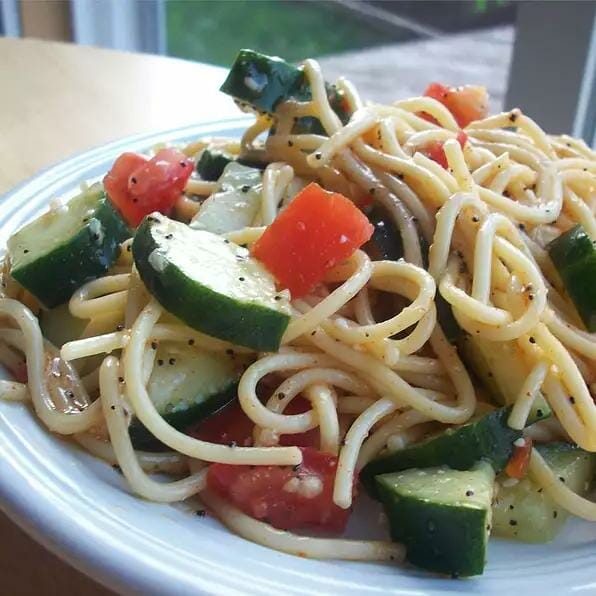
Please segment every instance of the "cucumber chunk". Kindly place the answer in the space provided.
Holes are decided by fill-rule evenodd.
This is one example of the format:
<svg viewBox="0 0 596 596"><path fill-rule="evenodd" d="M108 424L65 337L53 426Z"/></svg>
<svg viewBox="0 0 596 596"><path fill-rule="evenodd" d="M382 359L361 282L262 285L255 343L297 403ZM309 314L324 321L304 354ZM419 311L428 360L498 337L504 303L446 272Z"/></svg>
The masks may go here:
<svg viewBox="0 0 596 596"><path fill-rule="evenodd" d="M130 230L107 198L101 186L97 183L60 208L53 208L11 236L7 243L11 266L11 275L46 307L51 308L67 302L78 287L105 274L118 256L121 242L130 236Z"/></svg>
<svg viewBox="0 0 596 596"><path fill-rule="evenodd" d="M218 234L223 234L250 226L261 208L262 174L260 170L244 166L232 161L226 165L219 180L220 190L205 200L198 212L190 223L191 228L209 231Z"/></svg>
<svg viewBox="0 0 596 596"><path fill-rule="evenodd" d="M376 477L378 491L389 519L392 539L405 544L407 560L414 565L434 572L460 576L469 576L481 574L485 565L487 544L491 522L491 503L493 494L494 472L488 463L480 463L470 471L460 471L447 468L413 469L391 474L384 474Z"/></svg>
<svg viewBox="0 0 596 596"><path fill-rule="evenodd" d="M80 338L89 321L88 319L82 319L73 316L70 312L68 304L64 304L49 310L42 310L39 315L39 321L42 332L45 338L49 340L55 347L60 348L64 343Z"/></svg>
<svg viewBox="0 0 596 596"><path fill-rule="evenodd" d="M145 218L137 230L133 243L133 257L141 278L148 290L166 310L192 327L209 335L257 350L273 351L278 349L283 334L290 320L288 302L284 295L277 294L274 279L261 264L250 256L247 250L207 231L195 230L182 223L173 221L157 212Z"/></svg>
<svg viewBox="0 0 596 596"><path fill-rule="evenodd" d="M207 147L203 151L196 165L196 170L203 180L213 181L217 181L223 173L225 167L234 160L233 156L223 151L214 148Z"/></svg>
<svg viewBox="0 0 596 596"><path fill-rule="evenodd" d="M307 101L312 97L310 88L302 69L294 66L277 57L272 57L244 48L238 55L219 91L235 98L241 104L248 104L260 112L273 113L281 102L290 100ZM344 105L344 95L332 85L326 85L327 93L331 106L345 125L349 119L349 115ZM321 134L323 130L319 121L313 117L303 117L298 120L293 129L294 134L304 133Z"/></svg>
<svg viewBox="0 0 596 596"><path fill-rule="evenodd" d="M544 543L553 540L560 530L569 516L568 512L560 507L528 477L511 486L500 484L493 506L493 533L497 536L532 543ZM595 468L594 455L567 443L553 443L537 446L538 450L559 479L563 478L566 485L573 491L584 496L590 488ZM506 480L505 476L500 480Z"/></svg>
<svg viewBox="0 0 596 596"><path fill-rule="evenodd" d="M423 441L393 452L386 452L367 464L360 473L360 480L372 496L376 496L374 477L382 474L414 468L425 468L439 466L448 466L457 470L468 470L481 460L489 462L497 473L505 467L513 452L515 441L522 436L521 431L511 429L507 424L510 408L501 408L493 411L476 420L458 427L454 427Z"/></svg>
<svg viewBox="0 0 596 596"><path fill-rule="evenodd" d="M588 331L592 332L596 331L596 285L594 281L596 277L596 247L581 225L577 225L560 236L550 243L548 247L549 255L559 274L571 299Z"/></svg>
<svg viewBox="0 0 596 596"><path fill-rule="evenodd" d="M237 397L237 385L240 374L240 363L232 356L222 353L213 353L178 344L164 344L158 346L155 358L155 364L147 387L149 395L157 410L166 421L178 430L184 430L222 408ZM138 419L134 417L128 430L135 449L150 450L157 449L162 445L142 424Z"/></svg>
<svg viewBox="0 0 596 596"><path fill-rule="evenodd" d="M510 405L515 402L530 371L518 346L515 341L499 342L493 342L474 336L466 335L460 339L460 350L466 362L476 374L495 402L500 405ZM527 426L550 417L553 411L540 391L535 399L527 421Z"/></svg>

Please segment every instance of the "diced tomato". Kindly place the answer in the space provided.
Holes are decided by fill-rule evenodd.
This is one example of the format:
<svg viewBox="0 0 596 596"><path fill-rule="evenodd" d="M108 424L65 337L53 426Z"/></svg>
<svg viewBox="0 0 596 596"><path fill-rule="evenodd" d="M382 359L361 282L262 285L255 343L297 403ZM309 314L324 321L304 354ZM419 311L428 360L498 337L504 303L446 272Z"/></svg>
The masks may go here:
<svg viewBox="0 0 596 596"><path fill-rule="evenodd" d="M532 438L525 438L523 446L515 446L514 452L505 469L506 474L510 477L520 479L526 476L531 454L532 446Z"/></svg>
<svg viewBox="0 0 596 596"><path fill-rule="evenodd" d="M425 154L426 156L440 164L443 168L447 169L448 165L442 142L438 141L433 141L421 148L421 152ZM468 137L465 132L461 131L457 134L457 139L463 149L468 139Z"/></svg>
<svg viewBox="0 0 596 596"><path fill-rule="evenodd" d="M242 410L240 404L236 401L210 416L188 431L189 435L209 442L223 444L235 444L241 446L252 446L254 424ZM304 433L294 434L285 434L280 437L280 445L285 446L316 447L319 443L319 431L315 428ZM286 414L298 414L308 411L311 407L310 402L298 395L290 403L284 412Z"/></svg>
<svg viewBox="0 0 596 596"><path fill-rule="evenodd" d="M109 197L131 226L137 226L146 214L157 211L168 215L181 194L192 171L192 161L177 149L167 148L161 150L151 159L135 153L124 153L117 159L104 179L104 186Z"/></svg>
<svg viewBox="0 0 596 596"><path fill-rule="evenodd" d="M264 263L277 279L281 287L289 289L293 299L305 295L319 282L323 279L327 271L350 256L372 236L373 227L362 212L348 199L341 194L328 192L315 183L311 183L302 190L266 230L253 247L253 255Z"/></svg>
<svg viewBox="0 0 596 596"><path fill-rule="evenodd" d="M351 511L339 508L332 500L334 480L337 463L337 458L310 448L300 448L303 456L302 463L295 468L284 466L244 466L220 464L212 464L209 468L207 476L208 487L231 502L250 516L269 523L276 528L288 530L308 527L338 533L344 530Z"/></svg>
<svg viewBox="0 0 596 596"><path fill-rule="evenodd" d="M430 84L425 91L424 95L435 99L447 107L454 117L460 127L464 128L471 122L486 117L488 113L488 94L485 87L468 85L457 87L449 87L436 82ZM426 114L427 120L430 116Z"/></svg>

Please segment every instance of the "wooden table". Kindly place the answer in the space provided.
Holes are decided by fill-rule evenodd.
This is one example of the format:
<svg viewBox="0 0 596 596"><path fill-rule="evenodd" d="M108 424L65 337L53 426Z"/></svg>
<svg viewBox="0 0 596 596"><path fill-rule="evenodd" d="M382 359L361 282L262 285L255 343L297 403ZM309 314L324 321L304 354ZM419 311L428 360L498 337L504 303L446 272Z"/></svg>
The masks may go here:
<svg viewBox="0 0 596 596"><path fill-rule="evenodd" d="M214 116L225 117L237 115L236 106L216 91L225 76L223 69L181 60L40 41L0 38L0 195L41 169L73 154L129 135L176 127ZM111 593L54 556L32 540L0 512L0 593L9 596L32 595L55 596L60 595L105 596Z"/></svg>

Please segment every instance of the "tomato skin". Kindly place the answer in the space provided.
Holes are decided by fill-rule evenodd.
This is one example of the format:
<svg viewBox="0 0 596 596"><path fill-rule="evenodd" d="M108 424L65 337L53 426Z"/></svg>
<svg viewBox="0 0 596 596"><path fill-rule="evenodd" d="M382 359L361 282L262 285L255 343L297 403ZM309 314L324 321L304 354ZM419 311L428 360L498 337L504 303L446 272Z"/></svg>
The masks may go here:
<svg viewBox="0 0 596 596"><path fill-rule="evenodd" d="M314 182L302 190L266 230L254 246L252 252L275 276L281 287L289 289L293 299L305 295L318 283L322 281L327 271L350 256L371 237L374 229L364 214L348 199L341 194L327 192Z"/></svg>
<svg viewBox="0 0 596 596"><path fill-rule="evenodd" d="M488 94L485 88L481 86L466 85L459 87L449 87L435 82L430 84L425 91L424 95L435 99L447 107L452 114L460 127L464 128L471 122L486 117L488 113Z"/></svg>
<svg viewBox="0 0 596 596"><path fill-rule="evenodd" d="M128 152L123 154L117 159L104 179L104 186L109 197L130 225L136 227L144 216L156 210L168 215L181 194L192 171L192 161L176 149L167 148L160 150L151 160L142 155Z"/></svg>
<svg viewBox="0 0 596 596"><path fill-rule="evenodd" d="M447 158L443 147L444 143L437 141L433 141L421 148L421 152L431 159L440 164L444 169L448 168ZM468 139L468 137L465 132L461 131L457 135L456 139L457 139L463 149Z"/></svg>
<svg viewBox="0 0 596 596"><path fill-rule="evenodd" d="M505 468L505 473L512 478L520 479L526 476L530 460L533 442L531 438L525 438L524 446L515 446L514 452L507 464Z"/></svg>
<svg viewBox="0 0 596 596"><path fill-rule="evenodd" d="M302 464L294 468L286 466L243 466L220 464L213 464L208 468L207 483L209 488L228 500L251 517L264 521L279 529L288 530L306 528L311 528L338 533L344 530L350 513L349 509L344 510L334 504L332 498L337 458L308 447L300 448L303 458ZM318 478L314 482L319 484L321 491L309 497L299 489L295 491L288 490L288 481L302 487L306 478Z"/></svg>

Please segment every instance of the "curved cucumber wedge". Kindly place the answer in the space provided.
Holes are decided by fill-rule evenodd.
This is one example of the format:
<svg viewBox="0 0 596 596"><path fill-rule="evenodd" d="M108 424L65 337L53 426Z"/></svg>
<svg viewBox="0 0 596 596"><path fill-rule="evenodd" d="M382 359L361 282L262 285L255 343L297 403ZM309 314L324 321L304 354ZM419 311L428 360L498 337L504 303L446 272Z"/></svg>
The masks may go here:
<svg viewBox="0 0 596 596"><path fill-rule="evenodd" d="M168 423L178 430L183 430L222 408L237 397L237 384L240 374L240 363L231 356L224 353L213 353L195 349L184 345L167 343L159 346L156 353L154 368L148 383L148 393L157 410ZM142 424L138 419L134 417L128 430L135 449L149 450L159 449L161 444Z"/></svg>
<svg viewBox="0 0 596 596"><path fill-rule="evenodd" d="M499 342L492 342L479 337L466 334L460 338L459 346L460 352L465 361L476 374L491 396L495 403L502 405L510 405L515 402L530 371L524 360L523 354L515 341ZM552 411L542 393L538 392L529 415L526 426L551 417Z"/></svg>
<svg viewBox="0 0 596 596"><path fill-rule="evenodd" d="M199 210L190 223L191 228L209 231L218 234L222 234L250 226L261 208L262 172L257 169L244 166L232 161L226 165L218 182L220 189L204 201Z"/></svg>
<svg viewBox="0 0 596 596"><path fill-rule="evenodd" d="M581 225L577 225L552 241L548 247L549 255L565 285L566 290L582 319L588 331L592 332L596 331L596 282L596 247Z"/></svg>
<svg viewBox="0 0 596 596"><path fill-rule="evenodd" d="M500 484L496 498L493 504L493 533L498 536L533 543L544 543L553 540L570 514L560 507L528 477L511 486ZM573 492L584 495L589 491L594 473L596 460L593 454L567 443L553 443L537 446L538 450L558 478L562 479Z"/></svg>
<svg viewBox="0 0 596 596"><path fill-rule="evenodd" d="M104 275L118 256L121 242L131 235L127 226L105 195L100 184L96 184L60 208L52 209L27 225L10 237L7 244L11 262L11 275L47 308L55 307L69 300L74 290L87 282Z"/></svg>
<svg viewBox="0 0 596 596"><path fill-rule="evenodd" d="M434 572L460 576L469 576L481 574L485 566L487 544L491 522L491 503L493 494L494 472L488 463L480 463L469 471L459 471L446 468L415 469L378 476L376 480L379 493L389 519L392 539L406 545L406 559L414 565Z"/></svg>
<svg viewBox="0 0 596 596"><path fill-rule="evenodd" d="M209 335L257 350L268 351L277 350L290 319L288 301L276 292L274 279L261 264L250 256L247 250L207 231L195 230L182 223L174 221L158 213L146 217L138 228L133 241L133 257L141 278L149 291L164 308L190 326Z"/></svg>
<svg viewBox="0 0 596 596"><path fill-rule="evenodd" d="M368 463L360 472L360 480L372 495L376 495L374 477L378 475L413 468L425 468L445 465L457 470L469 470L479 461L483 460L491 464L496 473L503 469L512 455L515 441L522 436L521 431L511 429L507 424L511 408L503 408L495 410L476 420L464 425L448 429L442 433L394 452L387 453Z"/></svg>

